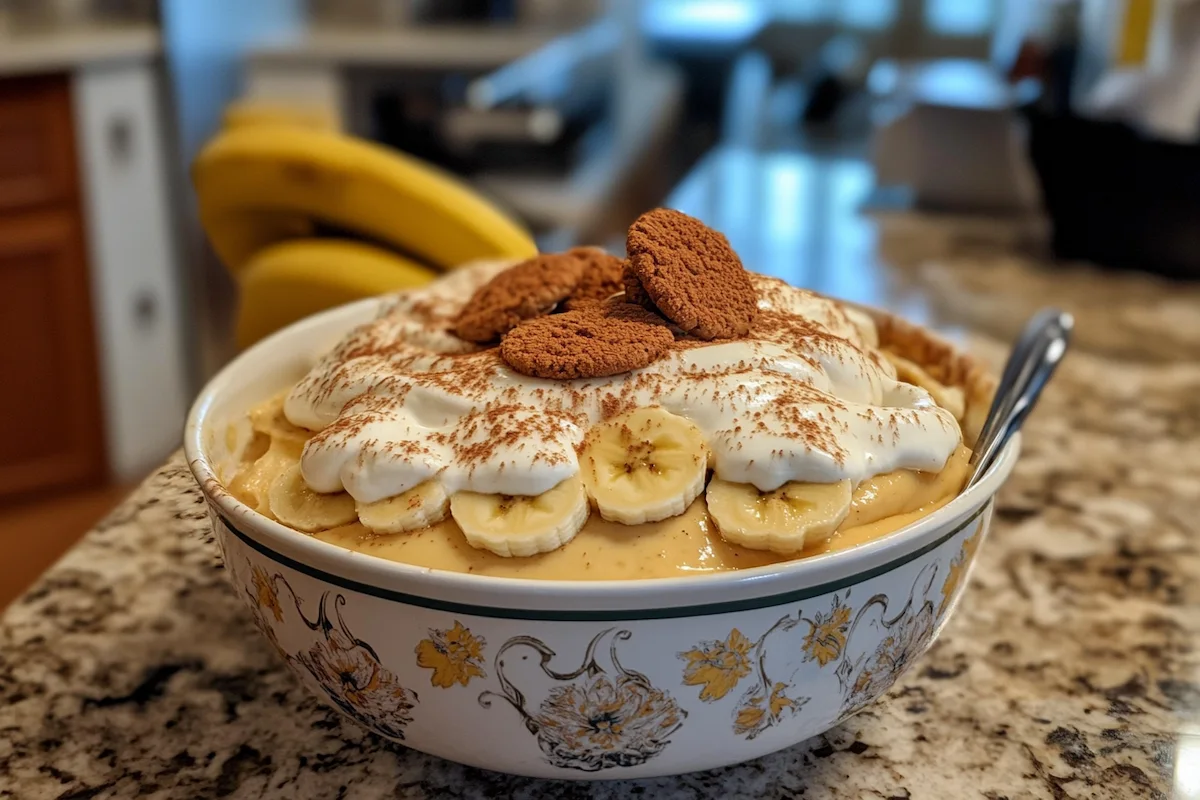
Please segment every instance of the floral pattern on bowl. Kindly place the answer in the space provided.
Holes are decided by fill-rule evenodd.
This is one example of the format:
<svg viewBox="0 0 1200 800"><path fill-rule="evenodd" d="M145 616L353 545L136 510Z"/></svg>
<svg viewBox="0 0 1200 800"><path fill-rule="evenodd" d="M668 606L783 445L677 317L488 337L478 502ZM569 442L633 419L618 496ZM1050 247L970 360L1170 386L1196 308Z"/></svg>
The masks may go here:
<svg viewBox="0 0 1200 800"><path fill-rule="evenodd" d="M617 643L631 638L631 631L608 629L596 635L588 645L581 667L568 673L558 673L549 666L557 654L541 640L527 636L513 637L497 651L495 670L502 690L498 693L487 690L478 697L483 708L491 708L493 697L505 700L521 715L527 729L535 736L548 762L555 766L589 772L610 768L641 765L661 752L670 744L670 736L679 729L687 715L669 694L653 686L645 675L623 667L617 657ZM525 695L504 676L504 655L515 647L531 647L540 657L540 668L555 684L535 712L527 711ZM597 644L611 634L608 670L601 666L596 657Z"/></svg>
<svg viewBox="0 0 1200 800"><path fill-rule="evenodd" d="M486 640L476 636L456 619L450 629L428 629L429 636L418 643L415 650L419 667L432 670L431 685L442 688L450 688L456 683L467 687L473 677L487 678L483 663Z"/></svg>
<svg viewBox="0 0 1200 800"><path fill-rule="evenodd" d="M848 717L876 700L893 685L917 657L925 651L933 640L936 622L929 593L936 576L936 567L926 567L918 575L903 607L890 619L886 616L894 602L887 594L878 594L867 600L855 616L848 635L852 643L856 640L855 633L861 624L870 625L885 633L874 649L842 660L836 671L843 695L841 715ZM879 618L873 620L872 615L877 609Z"/></svg>
<svg viewBox="0 0 1200 800"><path fill-rule="evenodd" d="M981 527L976 533L965 540L958 554L952 561L940 590L941 598L937 612L938 619L944 618L953 601L958 597L960 587L964 584L967 573L974 560L975 553L981 542L984 531Z"/></svg>
<svg viewBox="0 0 1200 800"><path fill-rule="evenodd" d="M676 654L684 662L683 683L688 686L702 686L698 699L708 703L720 701L753 672L754 680L743 692L733 712L733 730L737 735L752 739L783 720L785 714L794 715L812 698L796 694L793 682L797 671L794 664L788 664L791 677L783 681L773 679L768 673L766 648L768 640L774 633L792 631L803 623L809 627L802 644L802 662L816 661L821 668L840 657L845 647L851 610L842 597L834 594L830 610L805 617L802 610L778 620L754 642L735 627L724 640L705 640L692 649Z"/></svg>
<svg viewBox="0 0 1200 800"><path fill-rule="evenodd" d="M393 673L381 664L379 656L369 644L354 636L342 617L341 608L346 604L345 595L323 592L318 602L317 620L309 620L302 607L303 602L286 578L278 573L270 575L260 566L251 564L249 584L245 586L255 622L282 657L292 666L306 672L335 707L365 727L388 738L400 741L405 740L405 729L412 720L412 711L419 699L416 693L404 687ZM284 607L280 597L280 586L290 593L297 616L306 628L320 635L305 649L290 654L281 644L275 625L284 623ZM335 625L329 614L331 601L334 608Z"/></svg>

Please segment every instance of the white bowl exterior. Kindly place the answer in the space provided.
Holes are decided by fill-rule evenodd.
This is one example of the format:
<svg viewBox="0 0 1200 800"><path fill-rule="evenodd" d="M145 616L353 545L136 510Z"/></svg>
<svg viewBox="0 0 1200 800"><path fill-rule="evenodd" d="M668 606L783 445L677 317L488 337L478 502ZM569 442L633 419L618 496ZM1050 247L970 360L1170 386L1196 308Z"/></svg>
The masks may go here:
<svg viewBox="0 0 1200 800"><path fill-rule="evenodd" d="M561 779L646 777L708 769L752 759L821 733L881 696L927 648L952 611L990 519L990 501L969 521L949 530L937 546L882 573L837 586L793 593L783 602L716 614L704 608L676 609L666 618L617 613L613 619L544 619L547 613L527 612L528 617L470 605L470 597L453 609L396 597L280 558L214 513L214 524L231 578L259 626L297 675L318 695L367 728L419 750L468 765L529 776Z"/></svg>
<svg viewBox="0 0 1200 800"><path fill-rule="evenodd" d="M528 776L567 779L645 777L713 768L754 758L823 732L883 694L930 644L954 608L989 523L993 496L1016 461L1015 439L981 483L906 530L850 551L758 569L681 579L601 582L525 581L453 574L388 562L306 537L252 512L222 489L213 475L226 424L299 377L349 326L373 316L377 301L365 301L321 314L273 336L241 356L204 390L189 419L184 448L207 497L229 575L260 628L300 678L321 697L369 729L419 750L465 764Z"/></svg>

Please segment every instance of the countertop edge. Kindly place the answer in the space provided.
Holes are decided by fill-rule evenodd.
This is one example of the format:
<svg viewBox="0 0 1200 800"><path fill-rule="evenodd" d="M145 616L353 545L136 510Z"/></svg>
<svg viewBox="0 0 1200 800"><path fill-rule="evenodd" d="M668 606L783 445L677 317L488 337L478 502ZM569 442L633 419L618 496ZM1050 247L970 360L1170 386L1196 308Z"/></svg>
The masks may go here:
<svg viewBox="0 0 1200 800"><path fill-rule="evenodd" d="M40 33L0 35L0 79L8 77L66 71L114 62L153 59L162 54L162 42L160 32L152 25L105 28L101 27Z"/></svg>

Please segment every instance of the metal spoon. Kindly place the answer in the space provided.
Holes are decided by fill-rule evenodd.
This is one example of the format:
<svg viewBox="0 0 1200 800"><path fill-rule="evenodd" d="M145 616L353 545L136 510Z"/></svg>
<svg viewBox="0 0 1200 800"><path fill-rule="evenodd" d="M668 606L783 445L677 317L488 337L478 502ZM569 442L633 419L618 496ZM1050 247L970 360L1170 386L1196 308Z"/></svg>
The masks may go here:
<svg viewBox="0 0 1200 800"><path fill-rule="evenodd" d="M1003 371L994 399L970 460L974 470L967 482L968 487L975 484L991 465L1010 437L1019 430L1067 350L1074 321L1071 315L1058 309L1049 308L1041 311L1032 318L1015 344Z"/></svg>

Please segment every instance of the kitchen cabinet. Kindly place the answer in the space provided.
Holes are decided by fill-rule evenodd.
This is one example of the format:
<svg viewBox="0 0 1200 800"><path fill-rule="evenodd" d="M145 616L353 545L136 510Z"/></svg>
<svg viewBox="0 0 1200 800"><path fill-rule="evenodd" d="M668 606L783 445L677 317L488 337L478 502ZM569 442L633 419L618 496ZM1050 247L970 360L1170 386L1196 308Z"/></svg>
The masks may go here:
<svg viewBox="0 0 1200 800"><path fill-rule="evenodd" d="M68 86L65 76L46 78L25 78L0 81L0 213L57 203L71 203L75 194L75 171Z"/></svg>
<svg viewBox="0 0 1200 800"><path fill-rule="evenodd" d="M0 377L0 483L0 497L20 492L100 480L105 472L102 419L88 284L78 213L69 207L0 215Z"/></svg>
<svg viewBox="0 0 1200 800"><path fill-rule="evenodd" d="M180 443L188 392L178 266L161 109L156 36L143 30L112 33L98 32L84 39L51 33L0 43L0 502L23 493L100 483L107 478L122 482L136 480Z"/></svg>
<svg viewBox="0 0 1200 800"><path fill-rule="evenodd" d="M76 180L69 90L66 77L0 80L0 421L0 497L64 485L98 482L105 474L104 428L98 377L89 277Z"/></svg>

